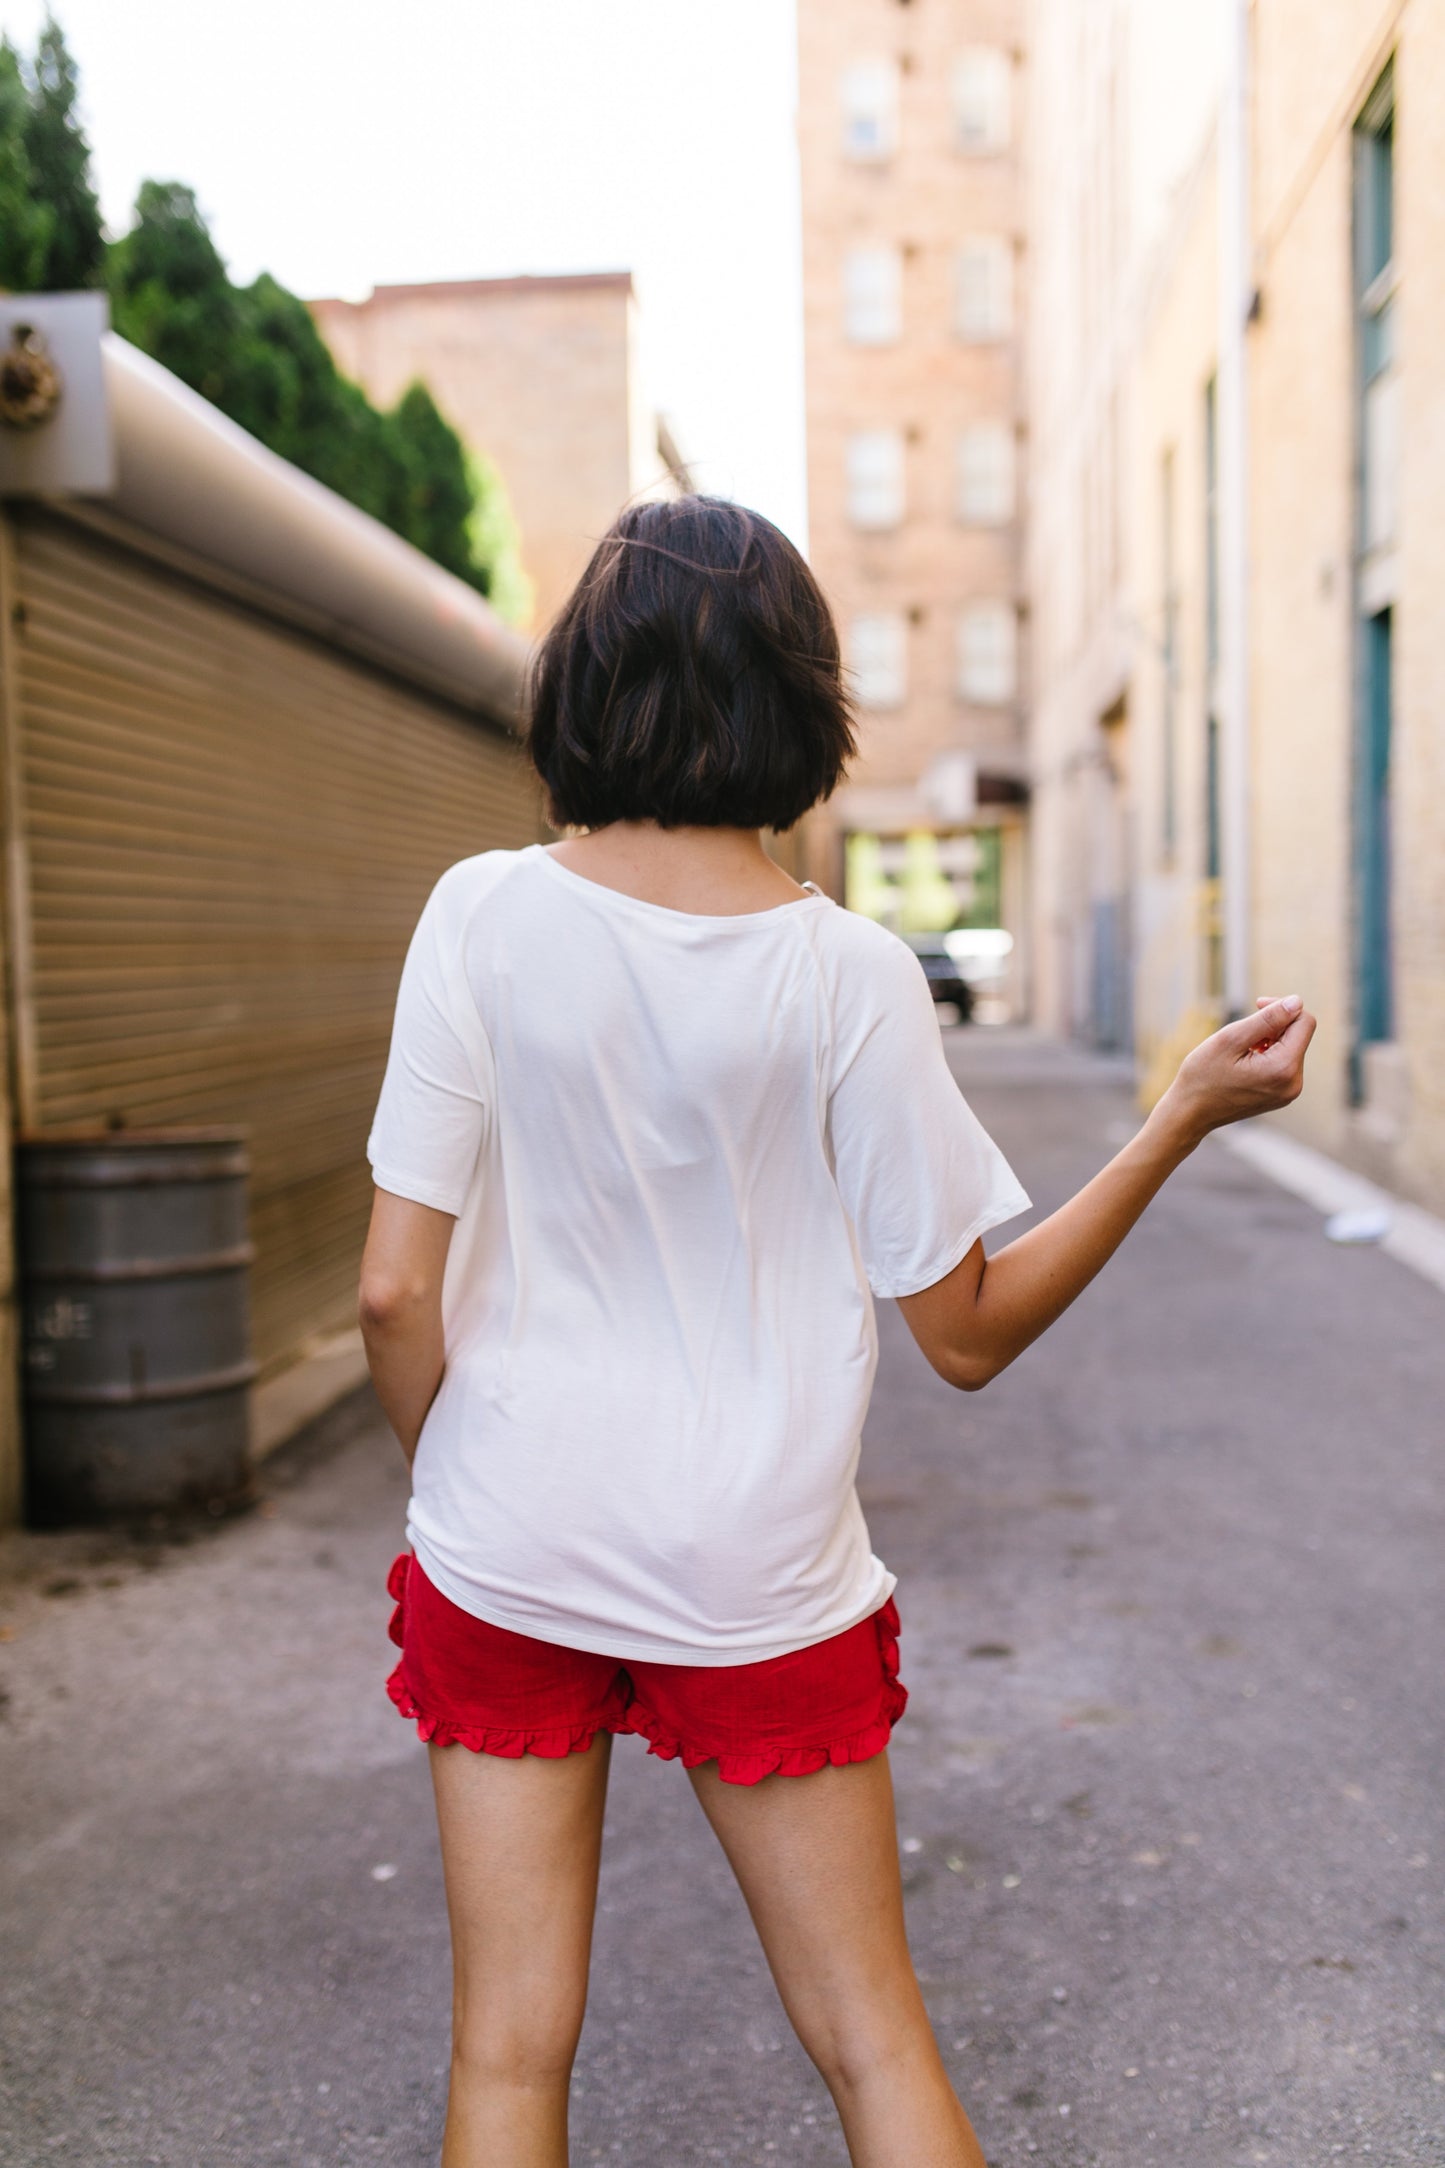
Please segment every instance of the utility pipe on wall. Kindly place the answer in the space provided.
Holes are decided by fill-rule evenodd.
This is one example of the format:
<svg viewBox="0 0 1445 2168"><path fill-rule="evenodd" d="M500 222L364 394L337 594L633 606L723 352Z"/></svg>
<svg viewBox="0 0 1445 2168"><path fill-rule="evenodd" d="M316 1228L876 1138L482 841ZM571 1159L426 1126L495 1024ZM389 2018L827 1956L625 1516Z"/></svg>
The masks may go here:
<svg viewBox="0 0 1445 2168"><path fill-rule="evenodd" d="M1252 958L1251 761L1248 598L1249 584L1247 333L1253 298L1248 151L1250 0L1220 0L1227 12L1225 60L1218 132L1219 298L1217 385L1219 437L1219 675L1221 774L1220 823L1224 995L1230 1015L1247 1013L1254 999Z"/></svg>

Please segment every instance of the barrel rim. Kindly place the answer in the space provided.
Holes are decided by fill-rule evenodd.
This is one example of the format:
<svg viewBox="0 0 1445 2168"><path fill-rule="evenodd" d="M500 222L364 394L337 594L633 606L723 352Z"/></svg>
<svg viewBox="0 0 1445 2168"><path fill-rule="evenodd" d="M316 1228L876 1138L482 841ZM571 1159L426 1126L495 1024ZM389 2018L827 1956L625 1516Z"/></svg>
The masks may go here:
<svg viewBox="0 0 1445 2168"><path fill-rule="evenodd" d="M16 1144L15 1191L23 1211L27 1200L52 1190L92 1193L161 1187L210 1186L246 1181L252 1170L246 1134L220 1130L201 1132L111 1132L62 1136L25 1136Z"/></svg>
<svg viewBox="0 0 1445 2168"><path fill-rule="evenodd" d="M256 1259L256 1245L248 1238L207 1251L178 1252L148 1251L140 1256L89 1258L76 1263L24 1260L19 1283L23 1291L70 1285L125 1287L174 1280L188 1286L196 1280L247 1269Z"/></svg>
<svg viewBox="0 0 1445 2168"><path fill-rule="evenodd" d="M99 1409L160 1404L192 1399L207 1399L250 1390L260 1368L253 1357L248 1356L216 1369L169 1377L149 1378L141 1384L122 1379L78 1383L27 1373L21 1383L26 1407Z"/></svg>
<svg viewBox="0 0 1445 2168"><path fill-rule="evenodd" d="M72 1147L91 1149L135 1145L165 1147L216 1145L247 1145L251 1130L246 1126L101 1127L91 1124L59 1125L49 1130L23 1130L13 1138L17 1152Z"/></svg>

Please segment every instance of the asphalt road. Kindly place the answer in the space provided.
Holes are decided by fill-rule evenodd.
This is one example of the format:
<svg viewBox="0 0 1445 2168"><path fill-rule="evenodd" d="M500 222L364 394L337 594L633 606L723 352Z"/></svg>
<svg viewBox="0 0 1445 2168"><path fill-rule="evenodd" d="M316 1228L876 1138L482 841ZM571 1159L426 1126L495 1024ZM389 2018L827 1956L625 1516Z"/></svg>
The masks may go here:
<svg viewBox="0 0 1445 2168"><path fill-rule="evenodd" d="M981 1397L954 1398L925 1371L890 1306L864 1469L875 1543L901 1577L904 1675L914 1695L894 1748L912 1934L938 2032L995 2167L1203 2168L1445 2164L1445 1663L1445 1297L1376 1251L1332 1248L1313 1213L1210 1144L1178 1178L1109 1272L1041 1346ZM446 1937L424 1754L383 1697L386 1566L400 1543L404 1474L374 1415L358 1403L269 1470L263 1511L191 1539L15 1538L3 1553L0 2161L209 2168L425 2168L437 2159L447 2033ZM617 1751L591 2012L577 2080L573 2159L648 2168L845 2160L824 2093L789 2037L739 1902L679 1772L626 1741ZM969 1092L1044 1210L1093 1172L1131 1119L1118 1073L1024 1038L950 1034Z"/></svg>

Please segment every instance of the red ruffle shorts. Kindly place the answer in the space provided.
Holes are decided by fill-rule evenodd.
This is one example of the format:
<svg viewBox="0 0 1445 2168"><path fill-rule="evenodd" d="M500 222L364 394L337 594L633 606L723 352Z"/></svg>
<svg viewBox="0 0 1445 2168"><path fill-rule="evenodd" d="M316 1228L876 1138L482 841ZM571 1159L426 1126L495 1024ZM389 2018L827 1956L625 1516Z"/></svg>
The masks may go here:
<svg viewBox="0 0 1445 2168"><path fill-rule="evenodd" d="M745 1666L710 1667L629 1661L549 1643L495 1626L458 1608L435 1587L409 1552L395 1560L386 1585L397 1602L389 1633L403 1654L387 1685L399 1713L417 1722L421 1739L512 1759L527 1753L553 1759L589 1749L598 1731L644 1736L651 1753L695 1767L714 1760L724 1781L750 1785L771 1774L798 1775L871 1758L884 1749L908 1698L898 1676L898 1613L891 1599L874 1615L824 1642Z"/></svg>

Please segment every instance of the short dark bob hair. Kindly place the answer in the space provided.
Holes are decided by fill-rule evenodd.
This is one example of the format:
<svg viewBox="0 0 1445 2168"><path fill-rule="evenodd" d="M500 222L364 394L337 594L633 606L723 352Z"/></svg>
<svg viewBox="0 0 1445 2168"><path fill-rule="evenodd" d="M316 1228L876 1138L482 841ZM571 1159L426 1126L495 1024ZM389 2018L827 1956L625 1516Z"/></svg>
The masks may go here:
<svg viewBox="0 0 1445 2168"><path fill-rule="evenodd" d="M596 829L617 821L650 821L669 828L684 826L787 829L835 788L855 748L835 626L820 587L798 551L770 521L733 503L702 495L625 509L599 544L581 580L540 645L532 673L528 751L547 792L553 824Z"/></svg>

